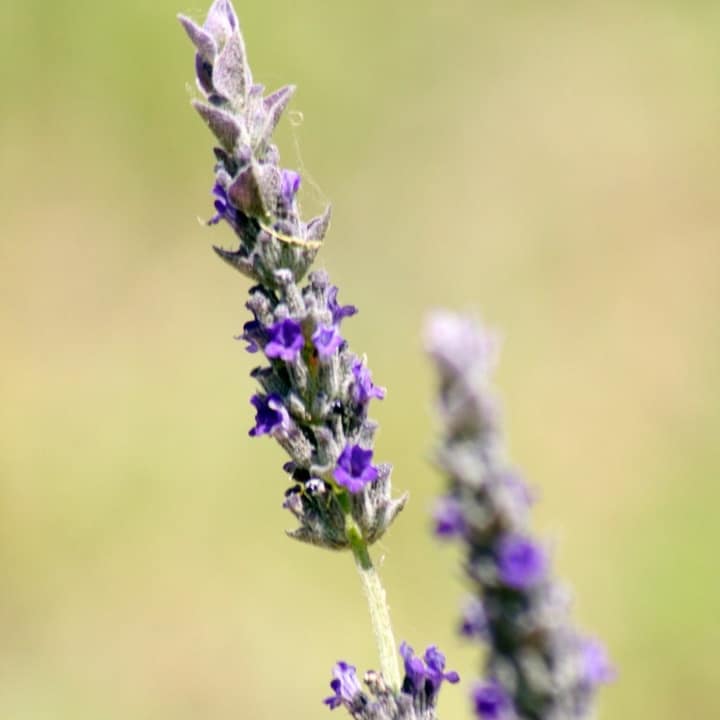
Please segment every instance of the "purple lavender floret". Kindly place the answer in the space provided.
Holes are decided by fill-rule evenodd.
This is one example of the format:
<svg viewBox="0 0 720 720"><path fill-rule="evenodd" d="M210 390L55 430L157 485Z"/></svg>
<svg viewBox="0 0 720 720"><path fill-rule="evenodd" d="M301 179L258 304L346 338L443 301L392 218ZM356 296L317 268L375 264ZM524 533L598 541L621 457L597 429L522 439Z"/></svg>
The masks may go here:
<svg viewBox="0 0 720 720"><path fill-rule="evenodd" d="M513 707L511 698L502 686L497 681L490 681L490 682L478 684L473 689L471 695L474 710L477 717L481 720L513 720L516 716Z"/></svg>
<svg viewBox="0 0 720 720"><path fill-rule="evenodd" d="M288 362L293 362L298 356L305 343L301 326L298 322L287 318L278 322L267 328L269 339L265 347L265 354L270 358L278 358Z"/></svg>
<svg viewBox="0 0 720 720"><path fill-rule="evenodd" d="M403 683L406 692L412 693L416 693L420 691L424 685L426 674L426 668L421 658L415 655L413 648L403 641L400 646L399 651L404 663L405 677Z"/></svg>
<svg viewBox="0 0 720 720"><path fill-rule="evenodd" d="M362 405L366 405L372 398L383 399L386 393L385 389L374 385L372 381L372 374L362 361L358 358L353 363L351 369L354 382L352 386L352 395L356 402Z"/></svg>
<svg viewBox="0 0 720 720"><path fill-rule="evenodd" d="M338 288L333 286L328 289L327 304L332 316L333 324L339 325L343 318L355 315L358 311L356 307L352 305L341 306L337 300Z"/></svg>
<svg viewBox="0 0 720 720"><path fill-rule="evenodd" d="M238 210L232 206L228 198L226 190L221 184L216 182L211 193L215 196L214 207L217 213L207 223L213 225L218 224L221 220L225 220L233 230L238 231L241 220L241 216Z"/></svg>
<svg viewBox="0 0 720 720"><path fill-rule="evenodd" d="M356 668L343 661L339 661L335 666L333 670L333 679L330 684L334 694L323 701L332 710L344 705L351 711L363 695L362 689L356 677Z"/></svg>
<svg viewBox="0 0 720 720"><path fill-rule="evenodd" d="M347 445L338 459L336 468L333 472L333 476L337 483L346 488L352 493L359 493L365 485L375 481L379 475L378 469L371 464L373 451L364 449L357 445Z"/></svg>
<svg viewBox="0 0 720 720"><path fill-rule="evenodd" d="M257 353L263 345L267 342L267 331L258 321L253 320L245 323L243 327L243 333L235 339L241 339L247 342L246 351L250 353Z"/></svg>
<svg viewBox="0 0 720 720"><path fill-rule="evenodd" d="M344 662L338 663L333 670L331 685L334 694L323 701L331 710L343 705L356 720L437 720L436 709L440 690L444 682L452 684L459 682L460 678L457 672L445 670L446 661L443 653L434 645L429 646L422 657L416 656L413 649L404 641L399 648L404 665L405 675L400 689L389 688L379 673L370 670L365 676L365 683L368 689L367 693L362 690L357 680L354 667Z"/></svg>
<svg viewBox="0 0 720 720"><path fill-rule="evenodd" d="M319 325L313 334L312 340L320 358L325 359L332 357L344 342L342 337L334 325L324 326L326 325Z"/></svg>
<svg viewBox="0 0 720 720"><path fill-rule="evenodd" d="M301 176L295 171L285 169L281 171L281 181L280 196L286 209L291 209L300 186L301 180Z"/></svg>
<svg viewBox="0 0 720 720"><path fill-rule="evenodd" d="M421 713L436 707L439 691L444 681L455 685L461 679L456 671L445 671L446 660L444 654L438 650L437 646L432 645L427 648L422 659L414 654L413 650L407 643L403 642L400 647L400 652L404 662L405 675L402 686L402 692L412 697L415 708Z"/></svg>
<svg viewBox="0 0 720 720"><path fill-rule="evenodd" d="M546 568L546 558L542 549L530 539L515 535L504 536L497 551L497 560L498 574L501 582L512 588L522 590L528 590L539 583L543 578Z"/></svg>
<svg viewBox="0 0 720 720"><path fill-rule="evenodd" d="M585 680L588 686L592 687L611 682L615 679L616 675L615 669L610 661L605 647L601 642L593 638L587 638L582 643L582 669Z"/></svg>
<svg viewBox="0 0 720 720"><path fill-rule="evenodd" d="M281 429L287 429L289 422L289 416L280 396L276 394L271 394L265 397L256 394L252 396L251 403L256 409L255 425L249 432L249 436L259 436L267 434L271 434Z"/></svg>
<svg viewBox="0 0 720 720"><path fill-rule="evenodd" d="M182 15L178 17L196 50L194 67L200 98L192 104L215 138L213 195L215 212L208 223L216 225L222 221L232 230L233 249L214 248L223 260L253 281L246 306L252 314L241 335L250 353L262 353L270 362L251 371L262 390L251 399L257 413L251 436L271 435L289 456L290 487L283 503L300 525L290 536L325 548L342 549L350 547L349 526L369 545L381 537L404 505L406 498L392 499L389 464L370 464L376 424L366 416L369 398L383 396L383 391L372 384L370 373L340 334L340 323L357 312L356 307L338 303L338 289L323 271L309 272L330 224L330 209L308 221L302 220L298 198L302 177L295 170L283 167L272 135L296 88L288 85L266 95L264 87L253 80L237 16L229 0L214 0L202 25Z"/></svg>
<svg viewBox="0 0 720 720"><path fill-rule="evenodd" d="M475 715L482 720L579 720L589 715L595 690L614 676L602 645L581 635L571 624L565 590L551 575L548 555L531 533L528 516L532 498L524 482L505 461L499 407L488 386L495 359L495 340L470 317L440 312L430 318L426 332L426 347L436 366L440 382L438 411L443 425L443 436L436 462L448 477L448 486L433 517L437 536L454 538L463 544L465 556L463 566L473 594L473 602L466 606L459 632L488 646L484 680L471 692Z"/></svg>
<svg viewBox="0 0 720 720"><path fill-rule="evenodd" d="M431 645L426 650L423 657L427 668L426 672L428 680L434 692L437 692L444 681L454 684L460 681L459 674L455 671L449 671L445 672L446 659L444 654L438 650L437 646Z"/></svg>
<svg viewBox="0 0 720 720"><path fill-rule="evenodd" d="M436 504L433 516L435 534L440 538L447 539L459 536L464 532L466 524L462 505L458 498L451 496L439 497Z"/></svg>

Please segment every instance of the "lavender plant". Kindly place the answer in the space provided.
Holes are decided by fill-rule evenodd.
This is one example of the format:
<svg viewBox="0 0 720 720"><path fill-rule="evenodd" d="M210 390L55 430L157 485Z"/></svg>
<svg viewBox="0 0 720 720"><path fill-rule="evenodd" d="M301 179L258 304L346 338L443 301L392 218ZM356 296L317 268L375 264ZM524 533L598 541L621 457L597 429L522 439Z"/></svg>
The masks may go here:
<svg viewBox="0 0 720 720"><path fill-rule="evenodd" d="M219 257L252 281L246 306L251 315L240 336L250 352L264 359L250 373L260 387L250 400L256 414L250 436L272 436L289 457L283 468L290 480L282 504L298 522L290 537L320 548L351 552L365 589L379 653L380 672L366 672L362 689L355 667L344 661L336 663L326 704L331 710L342 706L357 720L434 720L441 686L460 681L457 672L445 670L445 657L433 644L419 657L406 642L399 647L403 668L401 673L384 590L368 549L383 536L406 503L407 495L392 497L390 464L375 463L373 446L377 425L369 416L370 401L384 398L385 390L374 383L366 359L352 352L342 334L343 322L357 313L355 306L340 303L337 289L324 271L309 272L330 224L330 209L306 222L301 218L297 198L301 177L296 171L282 167L272 135L296 88L290 85L270 93L253 80L237 16L229 0L214 0L202 26L182 14L180 21L195 48L195 72L200 98L192 103L215 137L214 215L208 224L225 223L232 229L237 245L234 249L214 248ZM483 632L502 640L489 662L491 682L475 692L476 713L482 718L526 717L535 720L581 716L552 714L560 704L545 700L555 679L534 669L544 665L533 655L537 623L552 593L536 593L546 582L544 554L522 534L523 526L495 523L493 505L486 504L476 512L490 512L485 521L509 531L492 538L501 540L503 576L499 594L490 589L482 604ZM463 407L461 375L450 377L444 369L444 410L452 429L442 458L453 477L453 493L444 508L440 535L463 535L471 543L472 577L486 578L483 561L494 558L488 536L475 534L474 511L465 503L467 492L460 490L463 467L475 479L479 459L463 455L466 448L454 445L455 429L464 440L486 415L474 417L467 407L456 417L456 400ZM435 358L451 358L451 351L463 350L451 362L484 362L467 334L468 347L445 346L443 341L460 342L450 323L435 329L432 351ZM517 516L524 512L519 484L503 491ZM548 632L538 652L554 653L561 634ZM589 693L573 689L574 708L579 708ZM521 630L525 633L521 654L514 653ZM547 665L565 654L547 654ZM500 698L488 711L490 696ZM472 442L486 442L479 434ZM512 619L504 613L514 607Z"/></svg>
<svg viewBox="0 0 720 720"><path fill-rule="evenodd" d="M203 98L192 103L217 140L214 191L216 213L209 223L227 222L240 245L233 250L214 247L219 256L253 282L246 305L253 317L245 324L241 335L250 353L263 353L266 362L250 372L261 388L250 400L256 411L251 436L271 435L289 456L284 468L291 480L283 504L299 522L291 537L322 548L351 551L363 581L379 651L381 672L366 675L367 694L359 685L353 665L337 663L331 685L334 694L325 701L331 709L344 705L355 718L433 718L441 684L459 680L457 673L445 672L445 657L432 645L420 659L406 643L400 646L406 673L401 677L384 590L367 549L384 534L407 500L391 497L391 465L373 463L373 441L377 426L368 416L370 400L384 398L385 390L374 384L365 359L354 354L341 334L342 322L356 313L356 307L339 303L338 290L323 271L313 271L303 283L329 226L330 210L306 223L301 219L296 197L301 181L299 173L282 167L272 134L293 93L292 85L265 95L263 86L253 82L237 17L229 0L214 0L203 26L182 15L178 17L195 47L196 84Z"/></svg>
<svg viewBox="0 0 720 720"><path fill-rule="evenodd" d="M484 680L476 684L472 692L475 713L483 720L573 720L588 717L595 688L613 678L613 671L601 643L580 634L569 622L569 593L551 576L547 550L531 535L528 519L532 495L520 476L505 460L498 405L488 386L496 355L494 338L469 317L439 311L428 320L425 345L436 367L440 382L438 411L443 423L443 436L436 462L448 477L448 490L436 506L435 531L439 538L459 540L463 547L465 576L473 592L468 598L460 624L461 634L479 641L488 649Z"/></svg>

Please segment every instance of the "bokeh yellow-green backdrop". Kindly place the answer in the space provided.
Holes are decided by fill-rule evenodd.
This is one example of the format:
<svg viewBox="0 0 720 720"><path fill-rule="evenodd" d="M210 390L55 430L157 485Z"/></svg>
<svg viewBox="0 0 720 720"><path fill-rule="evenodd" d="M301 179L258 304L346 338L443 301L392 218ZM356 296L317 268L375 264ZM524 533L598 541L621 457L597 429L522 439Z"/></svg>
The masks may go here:
<svg viewBox="0 0 720 720"><path fill-rule="evenodd" d="M457 0L249 0L238 4L256 78L273 87L292 80L300 88L279 138L285 163L303 171L306 216L333 200L335 220L319 261L362 312L344 327L355 350L367 351L376 380L390 389L373 413L382 422L376 457L395 463L395 487L412 491L411 503L380 548L397 634L419 647L437 641L468 680L476 670L479 655L452 634L461 587L455 552L430 541L426 514L441 483L426 461L433 441L432 378L420 351L419 330L425 310L439 304L476 309L506 340L497 382L503 395L513 457L541 494L536 527L555 542L557 568L576 587L578 620L608 642L621 678L601 695L600 718L720 717L718 530L720 402L720 11L716 3L687 0L556 2ZM209 244L232 241L227 227L205 229L196 219L210 216L211 137L190 108L193 54L174 13L205 14L205 1L3 0L0 28L0 716L9 720L321 718L331 665L343 657L363 668L378 666L351 558L309 549L283 537L292 520L279 507L286 483L280 450L267 440L249 440L252 359L233 338L247 317L243 305L248 282L215 259ZM444 691L443 717L468 717L463 686Z"/></svg>

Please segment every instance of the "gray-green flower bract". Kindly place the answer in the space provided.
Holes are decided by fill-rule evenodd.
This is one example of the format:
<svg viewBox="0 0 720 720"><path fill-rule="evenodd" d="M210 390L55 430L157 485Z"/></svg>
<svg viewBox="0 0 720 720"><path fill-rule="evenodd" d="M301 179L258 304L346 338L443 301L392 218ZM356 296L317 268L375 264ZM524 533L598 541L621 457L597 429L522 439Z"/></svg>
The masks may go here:
<svg viewBox="0 0 720 720"><path fill-rule="evenodd" d="M288 269L296 282L302 279L315 257L329 225L330 207L322 215L307 222L301 220L296 199L301 177L297 172L279 167L279 151L272 141L272 135L295 90L294 86L286 86L266 95L263 85L254 83L237 17L229 0L214 0L202 27L182 14L179 19L196 49L195 63L197 87L203 98L192 103L217 140L214 193L216 213L211 223L226 221L234 231L240 246L234 251L215 248L220 257L251 279L273 287L277 284L274 275L278 268Z"/></svg>
<svg viewBox="0 0 720 720"><path fill-rule="evenodd" d="M489 647L484 678L472 691L473 708L479 720L576 720L589 716L596 687L612 679L614 672L600 643L579 633L570 622L568 594L552 576L547 551L531 534L529 523L530 493L516 472L505 463L498 403L490 390L490 376L497 355L495 339L468 316L439 311L428 319L425 336L426 348L436 366L440 384L438 409L443 425L443 435L436 461L448 477L448 492L440 499L435 514L436 536L456 539L465 547L464 570L473 593L460 624L462 634Z"/></svg>
<svg viewBox="0 0 720 720"><path fill-rule="evenodd" d="M262 390L250 399L257 415L251 436L271 435L290 456L283 469L293 478L283 504L297 519L300 526L289 534L296 539L337 550L350 547L349 526L369 544L380 538L406 502L406 497L391 498L390 465L374 463L372 446L377 425L367 417L369 401L384 397L384 390L374 384L365 360L352 353L340 331L341 322L356 313L356 308L338 303L338 290L323 271L308 272L328 228L331 209L305 223L301 218L297 198L301 177L296 171L281 167L279 152L271 137L295 89L290 85L266 95L263 86L254 82L238 20L230 0L215 0L202 26L182 15L178 17L195 48L196 82L203 99L192 103L215 137L214 215L209 224L226 223L233 231L239 247L232 250L214 247L219 256L254 282L246 305L253 315L240 336L251 353L263 353L267 362L251 371Z"/></svg>

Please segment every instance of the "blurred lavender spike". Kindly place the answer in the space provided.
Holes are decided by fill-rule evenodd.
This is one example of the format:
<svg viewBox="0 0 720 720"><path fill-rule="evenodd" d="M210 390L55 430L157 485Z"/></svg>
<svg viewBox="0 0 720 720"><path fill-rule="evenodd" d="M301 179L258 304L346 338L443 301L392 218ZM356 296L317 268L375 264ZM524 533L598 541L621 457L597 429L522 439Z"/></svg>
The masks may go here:
<svg viewBox="0 0 720 720"><path fill-rule="evenodd" d="M443 435L436 460L448 479L448 488L435 513L435 531L439 538L460 540L465 550L464 570L473 594L461 621L461 633L488 648L484 679L471 691L474 711L479 720L578 720L589 716L597 686L613 678L613 671L601 643L580 634L570 622L568 594L551 575L548 553L532 536L528 522L531 495L516 473L509 469L504 460L499 408L488 386L497 353L495 340L470 317L439 311L428 319L425 336L427 350L435 364L440 381L438 412L443 424Z"/></svg>

